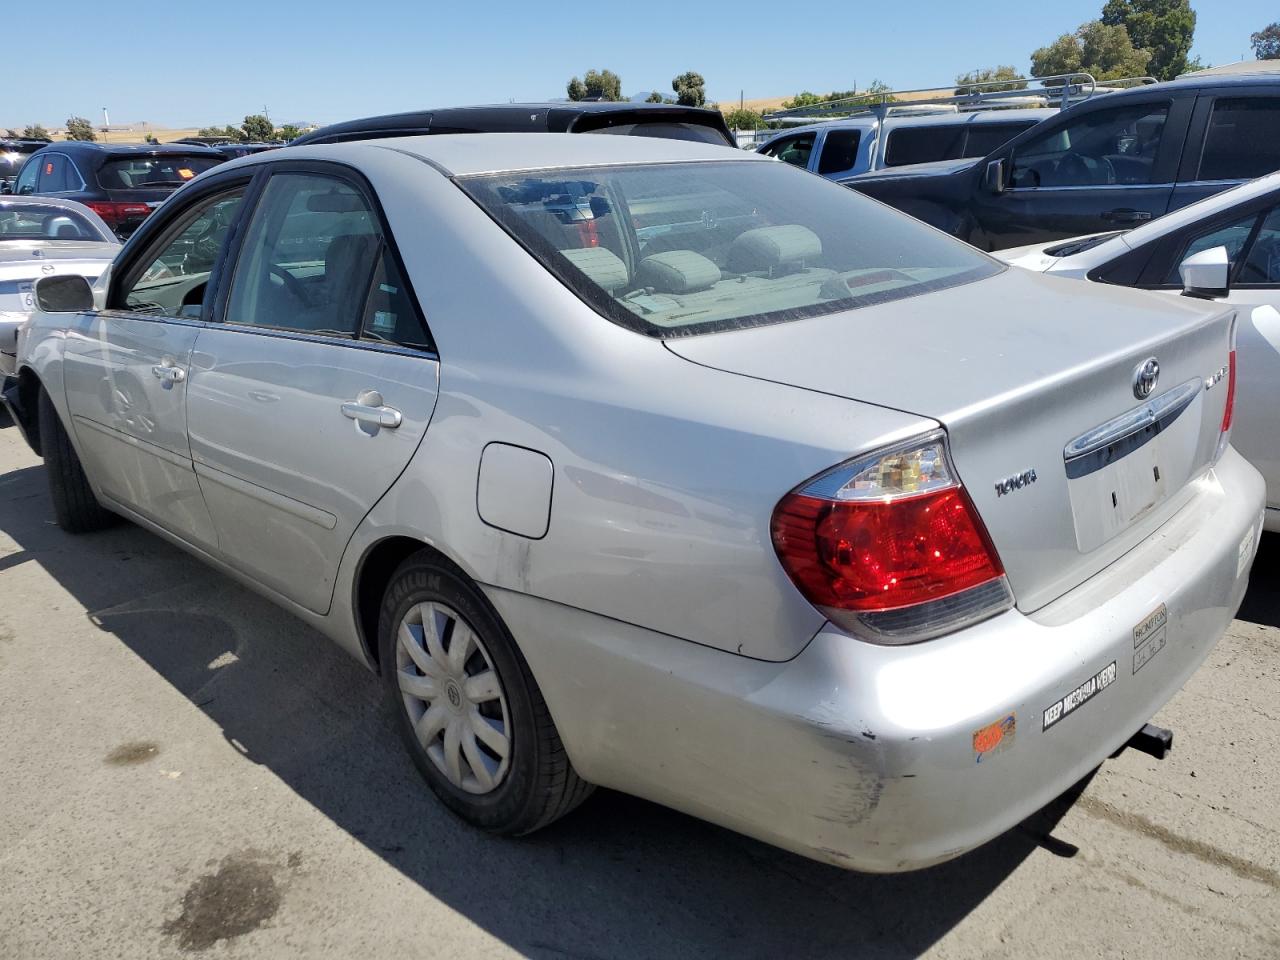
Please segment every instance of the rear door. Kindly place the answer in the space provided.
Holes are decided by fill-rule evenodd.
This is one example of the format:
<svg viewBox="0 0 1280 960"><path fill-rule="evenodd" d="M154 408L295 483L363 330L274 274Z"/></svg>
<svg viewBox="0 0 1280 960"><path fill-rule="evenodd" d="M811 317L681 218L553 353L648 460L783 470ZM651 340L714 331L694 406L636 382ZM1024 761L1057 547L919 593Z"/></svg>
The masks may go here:
<svg viewBox="0 0 1280 960"><path fill-rule="evenodd" d="M216 538L192 464L186 429L190 352L199 333L211 278L245 198L246 182L227 184L180 211L140 252L120 264L121 270L109 293L108 309L80 314L67 332L63 363L67 400L85 468L107 495L187 541L209 550L216 546Z"/></svg>
<svg viewBox="0 0 1280 960"><path fill-rule="evenodd" d="M1129 99L1085 110L1071 109L1058 120L1045 121L1028 135L1013 142L1004 156L1009 175L1005 191L998 193L977 192L972 209L992 250L1134 226L1161 216L1167 211L1192 105L1192 97L1167 96L1160 99Z"/></svg>
<svg viewBox="0 0 1280 960"><path fill-rule="evenodd" d="M306 609L322 614L328 610L339 560L356 526L404 469L424 435L437 395L438 359L371 188L349 170L331 164L275 165L249 219L227 294L219 296L218 322L203 329L192 354L188 422L192 456L225 560Z"/></svg>
<svg viewBox="0 0 1280 960"><path fill-rule="evenodd" d="M1177 183L1173 192L1170 209L1176 209L1243 182L1280 169L1280 87L1238 87L1204 93L1197 99L1186 150L1183 155Z"/></svg>

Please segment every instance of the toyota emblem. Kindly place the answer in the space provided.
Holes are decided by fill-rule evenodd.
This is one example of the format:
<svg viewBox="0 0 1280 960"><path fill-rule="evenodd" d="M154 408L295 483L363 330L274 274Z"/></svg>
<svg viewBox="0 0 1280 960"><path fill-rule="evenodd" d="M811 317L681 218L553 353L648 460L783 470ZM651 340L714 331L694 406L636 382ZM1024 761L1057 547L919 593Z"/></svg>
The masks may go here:
<svg viewBox="0 0 1280 960"><path fill-rule="evenodd" d="M1151 395L1158 381L1160 371L1160 367L1156 358L1152 357L1143 362L1136 367L1133 377L1133 392L1135 397L1140 400L1145 399Z"/></svg>

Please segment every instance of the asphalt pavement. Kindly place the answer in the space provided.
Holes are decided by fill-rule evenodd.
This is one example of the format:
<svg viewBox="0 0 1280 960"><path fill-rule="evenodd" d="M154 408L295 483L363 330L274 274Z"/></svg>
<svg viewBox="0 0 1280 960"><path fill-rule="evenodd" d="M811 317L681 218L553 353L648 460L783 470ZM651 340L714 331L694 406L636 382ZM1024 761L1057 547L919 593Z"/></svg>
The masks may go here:
<svg viewBox="0 0 1280 960"><path fill-rule="evenodd" d="M44 470L13 428L0 429L0 958L289 957L773 958L1280 957L1280 537L1264 536L1245 607L1207 663L1155 720L1176 730L1175 752L1164 762L1127 750L1076 792L976 852L926 872L887 877L857 875L803 859L646 802L602 790L566 820L522 841L492 838L462 825L435 802L401 750L371 674L303 624L159 539L127 523L86 537L68 536L53 524Z"/></svg>

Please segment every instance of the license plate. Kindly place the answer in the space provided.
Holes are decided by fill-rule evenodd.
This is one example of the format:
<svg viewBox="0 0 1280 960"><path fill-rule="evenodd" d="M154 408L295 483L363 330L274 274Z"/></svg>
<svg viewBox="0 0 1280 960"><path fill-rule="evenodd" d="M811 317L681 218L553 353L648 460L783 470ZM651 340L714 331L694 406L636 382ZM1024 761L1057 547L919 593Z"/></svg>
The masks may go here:
<svg viewBox="0 0 1280 960"><path fill-rule="evenodd" d="M1089 552L1118 535L1187 483L1195 470L1200 422L1198 406L1193 406L1152 439L1117 460L1083 476L1067 480L1078 549L1083 553Z"/></svg>
<svg viewBox="0 0 1280 960"><path fill-rule="evenodd" d="M21 302L26 309L34 309L34 281L23 281L18 283L17 290Z"/></svg>

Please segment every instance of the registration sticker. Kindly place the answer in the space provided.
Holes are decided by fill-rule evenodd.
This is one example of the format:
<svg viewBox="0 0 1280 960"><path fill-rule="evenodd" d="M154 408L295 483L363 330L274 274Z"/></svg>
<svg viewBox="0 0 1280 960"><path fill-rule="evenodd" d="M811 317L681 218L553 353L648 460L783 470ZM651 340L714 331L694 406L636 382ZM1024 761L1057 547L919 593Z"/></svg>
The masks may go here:
<svg viewBox="0 0 1280 960"><path fill-rule="evenodd" d="M1134 649L1132 672L1135 674L1165 647L1168 619L1167 607L1163 603L1133 629Z"/></svg>
<svg viewBox="0 0 1280 960"><path fill-rule="evenodd" d="M1117 663L1113 660L1110 664L1049 707L1044 710L1042 731L1046 731L1077 710L1096 696L1115 681L1117 676Z"/></svg>
<svg viewBox="0 0 1280 960"><path fill-rule="evenodd" d="M1016 733L1016 715L1012 710L1007 716L974 732L972 736L972 743L975 762L981 762L985 758L1012 747Z"/></svg>

